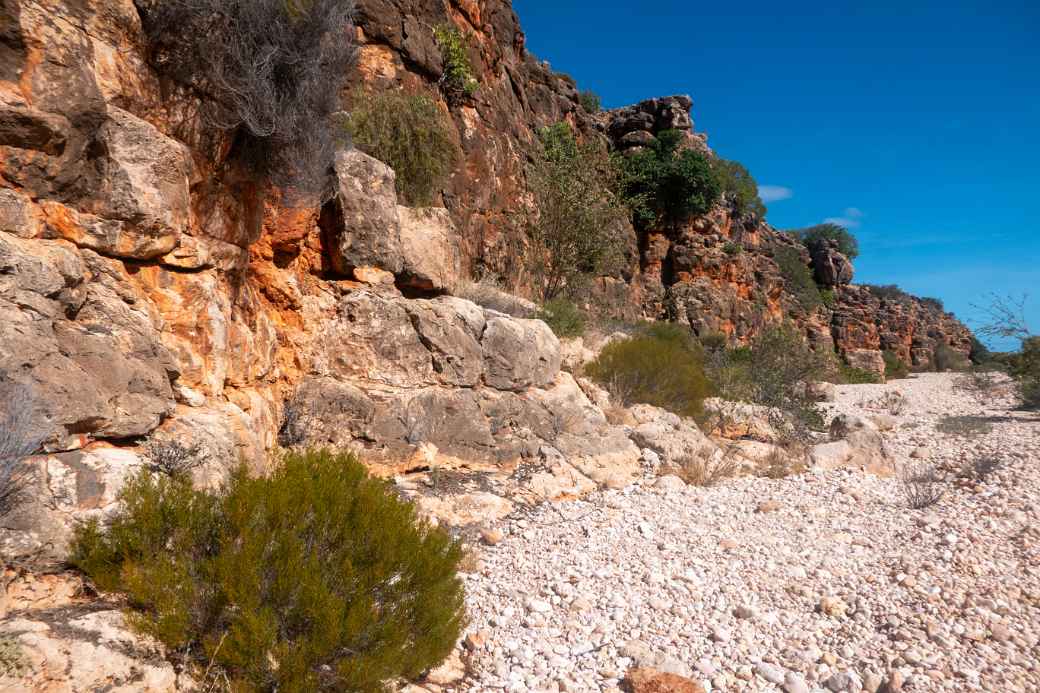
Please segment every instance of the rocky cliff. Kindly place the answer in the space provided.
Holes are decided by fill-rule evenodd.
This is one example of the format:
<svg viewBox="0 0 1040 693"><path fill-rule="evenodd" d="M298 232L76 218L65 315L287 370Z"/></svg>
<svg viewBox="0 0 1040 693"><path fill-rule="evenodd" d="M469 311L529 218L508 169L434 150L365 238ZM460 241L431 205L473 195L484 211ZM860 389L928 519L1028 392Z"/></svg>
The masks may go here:
<svg viewBox="0 0 1040 693"><path fill-rule="evenodd" d="M506 470L536 495L565 497L597 484L621 485L639 470L640 450L623 430L607 422L592 390L560 370L560 345L545 325L488 311L449 295L460 277L487 273L523 286L514 259L524 238L509 220L525 199L525 164L535 150L537 128L566 118L588 136L602 135L619 148L637 146L665 127L688 129L691 146L708 146L692 132L689 98L675 96L596 116L580 108L574 83L528 54L516 16L507 1L362 0L358 13L359 67L351 79L373 88L435 83L443 70L431 28L450 21L468 33L481 87L473 99L449 106L464 159L431 209L398 206L393 170L357 151L340 151L335 163L336 197L322 206L289 207L259 194L255 183L227 163L227 136L203 126L199 97L165 82L149 65L139 15L131 0L3 0L0 4L0 375L32 390L48 432L48 455L39 458L37 505L7 523L6 536L37 544L60 543L70 517L104 510L150 440L197 442L205 453L199 481L212 483L238 458L256 465L294 422L305 422L305 442L355 445L389 473L436 467ZM598 283L618 314L681 320L698 332L715 331L746 342L766 325L793 319L815 343L875 366L884 347L924 365L939 341L966 353L968 334L953 318L914 303L889 306L848 283L849 273L833 267L835 304L807 307L793 295L774 257L778 247L789 248L820 274L824 263L760 220L738 217L725 205L677 230L641 233L622 228L637 252L626 272ZM477 489L466 501L480 509L483 497Z"/></svg>

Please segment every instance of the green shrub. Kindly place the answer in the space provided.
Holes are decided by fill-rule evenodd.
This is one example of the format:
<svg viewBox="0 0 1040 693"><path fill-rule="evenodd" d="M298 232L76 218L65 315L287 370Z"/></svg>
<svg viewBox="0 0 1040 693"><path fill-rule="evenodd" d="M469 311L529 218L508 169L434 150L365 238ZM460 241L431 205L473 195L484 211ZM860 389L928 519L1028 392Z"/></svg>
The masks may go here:
<svg viewBox="0 0 1040 693"><path fill-rule="evenodd" d="M728 242L723 246L723 251L726 255L734 256L738 255L742 253L744 249L742 245L738 243Z"/></svg>
<svg viewBox="0 0 1040 693"><path fill-rule="evenodd" d="M751 215L757 219L763 219L766 214L766 207L759 196L757 183L746 168L738 162L721 159L715 159L712 166L723 192L732 205L737 216Z"/></svg>
<svg viewBox="0 0 1040 693"><path fill-rule="evenodd" d="M661 322L630 338L613 342L606 346L597 358L586 366L586 373L593 379L607 387L615 398L626 406L638 403L654 405L683 416L698 417L703 413L702 400L710 394L710 386L705 376L701 351L687 329Z"/></svg>
<svg viewBox="0 0 1040 693"><path fill-rule="evenodd" d="M666 224L674 226L692 217L706 214L721 196L722 190L719 180L706 156L694 150L678 148L684 134L676 129L659 132L653 146L630 156L615 156L623 196L631 209L636 223L644 227Z"/></svg>
<svg viewBox="0 0 1040 693"><path fill-rule="evenodd" d="M613 172L605 150L592 141L578 142L568 123L560 122L539 132L543 152L531 167L529 178L535 204L535 213L525 218L530 242L529 268L538 282L542 300L548 302L563 294L578 295L591 278L609 273L618 267L623 254L622 237L617 230L624 215L623 207L611 191L614 185Z"/></svg>
<svg viewBox="0 0 1040 693"><path fill-rule="evenodd" d="M899 356L893 351L886 350L882 353L885 365L885 374L887 379L900 379L908 377L909 373L909 366L899 358Z"/></svg>
<svg viewBox="0 0 1040 693"><path fill-rule="evenodd" d="M976 365L989 364L993 359L993 354L976 336L971 335L971 346L969 358L972 363Z"/></svg>
<svg viewBox="0 0 1040 693"><path fill-rule="evenodd" d="M1027 408L1040 408L1040 337L1034 336L1023 340L1021 350L1016 359L1011 374L1018 381L1020 393L1024 404Z"/></svg>
<svg viewBox="0 0 1040 693"><path fill-rule="evenodd" d="M714 390L725 400L759 404L770 408L769 419L772 426L785 443L806 443L811 437L811 432L822 427L823 419L818 406L805 384L827 379L832 369L831 362L825 355L812 351L805 339L793 328L782 326L766 330L755 339L750 346L731 349L714 349L708 352L708 374Z"/></svg>
<svg viewBox="0 0 1040 693"><path fill-rule="evenodd" d="M880 285L862 284L864 288L868 289L871 294L880 300L896 302L907 302L911 300L911 296L896 285Z"/></svg>
<svg viewBox="0 0 1040 693"><path fill-rule="evenodd" d="M811 311L824 304L824 302L809 266L805 263L797 249L786 246L776 246L773 251L773 257L779 268L786 285L788 292L794 295L800 305L805 309Z"/></svg>
<svg viewBox="0 0 1040 693"><path fill-rule="evenodd" d="M962 371L967 369L969 365L968 359L948 346L947 344L939 343L934 348L932 361L933 369L938 372L952 371Z"/></svg>
<svg viewBox="0 0 1040 693"><path fill-rule="evenodd" d="M458 148L452 136L453 127L448 116L433 99L424 94L393 91L366 93L358 91L353 97L352 110L345 124L356 148L387 164L395 171L397 190L406 204L418 206L430 203L434 191L441 186L451 172L458 158Z"/></svg>
<svg viewBox="0 0 1040 693"><path fill-rule="evenodd" d="M198 667L215 666L223 671L235 691L379 691L390 678L414 678L450 654L463 623L463 591L456 574L462 548L447 533L418 520L413 506L397 498L384 482L371 478L353 455L323 452L288 453L268 478L252 478L240 467L219 494L195 490L186 475L169 476L143 472L131 479L120 494L120 509L103 525L94 520L77 530L71 562L90 576L100 589L127 594L131 625L155 637Z"/></svg>
<svg viewBox="0 0 1040 693"><path fill-rule="evenodd" d="M829 288L818 288L821 301L828 308L833 309L837 302L837 297L833 288L827 287Z"/></svg>
<svg viewBox="0 0 1040 693"><path fill-rule="evenodd" d="M814 226L789 232L805 245L811 251L826 241L836 241L840 252L851 260L856 258L859 253L858 241L845 227L832 223L824 223Z"/></svg>
<svg viewBox="0 0 1040 693"><path fill-rule="evenodd" d="M457 27L450 25L442 25L434 30L435 40L441 52L443 71L440 83L448 98L456 102L473 96L479 87L479 82L474 75L474 71L468 55L469 41Z"/></svg>
<svg viewBox="0 0 1040 693"><path fill-rule="evenodd" d="M585 333L586 321L584 313L575 303L564 298L557 298L546 303L535 317L547 323L557 337L562 338L569 338L578 337Z"/></svg>
<svg viewBox="0 0 1040 693"><path fill-rule="evenodd" d="M841 382L845 384L877 384L881 382L880 376L872 371L855 367L845 364L839 364L839 377Z"/></svg>
<svg viewBox="0 0 1040 693"><path fill-rule="evenodd" d="M599 113L602 107L599 95L590 90L585 90L580 93L579 98L579 103L585 111L591 114Z"/></svg>

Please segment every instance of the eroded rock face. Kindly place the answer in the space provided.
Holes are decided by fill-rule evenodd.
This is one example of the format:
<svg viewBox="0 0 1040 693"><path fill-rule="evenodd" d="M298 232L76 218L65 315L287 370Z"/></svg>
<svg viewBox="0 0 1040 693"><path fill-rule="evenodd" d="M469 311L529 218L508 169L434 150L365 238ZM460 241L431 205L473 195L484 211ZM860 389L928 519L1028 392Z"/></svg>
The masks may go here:
<svg viewBox="0 0 1040 693"><path fill-rule="evenodd" d="M457 285L462 273L462 262L458 232L447 208L413 208L398 206L403 262L404 281L409 287L425 291L452 291Z"/></svg>
<svg viewBox="0 0 1040 693"><path fill-rule="evenodd" d="M322 210L322 227L332 268L342 274L350 274L354 268L372 266L394 273L400 272L403 266L400 225L398 213L394 171L385 164L357 150L346 150L336 153L335 169L338 184L338 196Z"/></svg>
<svg viewBox="0 0 1040 693"><path fill-rule="evenodd" d="M851 283L854 273L854 269L850 260L838 250L838 245L836 241L828 241L814 247L811 252L814 275L818 284L827 287L832 287Z"/></svg>

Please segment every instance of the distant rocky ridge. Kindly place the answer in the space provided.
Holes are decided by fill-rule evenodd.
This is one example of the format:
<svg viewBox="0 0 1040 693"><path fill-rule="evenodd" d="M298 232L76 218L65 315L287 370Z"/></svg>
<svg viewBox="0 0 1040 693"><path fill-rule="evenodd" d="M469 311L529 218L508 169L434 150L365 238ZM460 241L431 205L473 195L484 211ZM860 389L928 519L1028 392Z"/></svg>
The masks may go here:
<svg viewBox="0 0 1040 693"><path fill-rule="evenodd" d="M459 279L484 273L514 281L522 231L509 221L526 196L525 163L537 150L536 129L565 118L588 136L611 137L618 147L641 146L663 128L686 128L690 145L707 148L705 137L693 134L688 97L669 97L598 115L582 110L574 83L527 53L516 15L504 0L435 2L363 0L359 3L360 64L353 79L373 87L433 85L442 71L431 28L449 21L469 32L481 87L473 101L450 108L464 158L434 208L412 209L398 205L393 170L357 151L341 151L335 166L338 195L324 206L288 207L259 195L255 182L226 162L227 144L198 122L199 98L163 82L148 64L138 13L131 0L5 0L0 6L0 374L33 390L49 434L47 454L38 458L37 503L0 530L5 540L60 551L71 519L104 512L150 440L198 442L208 461L198 472L200 483L214 483L239 459L262 466L292 406L310 423L307 443L353 444L390 474L425 468L488 465L516 473L537 496L575 496L598 484L615 485L637 473L649 446L606 422L598 393L560 369L560 344L544 325L487 311L450 296ZM924 368L939 342L967 354L969 332L953 318L918 302L888 304L849 284L851 264L835 254L813 261L819 278L835 283L836 306L806 310L792 297L769 251L777 244L796 248L808 266L809 253L762 221L738 218L722 206L674 232L637 233L625 226L633 261L622 273L597 281L601 298L621 317L670 318L744 343L770 324L793 320L814 343L876 371L882 349L892 349ZM743 253L727 253L726 243L740 244Z"/></svg>

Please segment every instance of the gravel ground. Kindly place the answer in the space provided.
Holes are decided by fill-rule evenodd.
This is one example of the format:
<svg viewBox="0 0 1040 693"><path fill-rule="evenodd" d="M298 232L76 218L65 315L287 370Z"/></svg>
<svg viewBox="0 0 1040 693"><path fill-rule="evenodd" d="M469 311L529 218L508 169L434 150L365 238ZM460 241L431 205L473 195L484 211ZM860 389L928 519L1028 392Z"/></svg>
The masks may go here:
<svg viewBox="0 0 1040 693"><path fill-rule="evenodd" d="M908 507L901 480L839 470L780 479L740 478L709 488L686 487L672 479L598 494L581 501L543 506L524 518L510 518L494 528L502 533L501 542L484 548L480 570L466 577L471 622L468 639L470 677L458 690L613 691L626 670L636 663L693 677L709 690L746 691L998 691L1040 691L1040 415L1013 411L1007 394L991 395L984 406L978 395L957 387L958 375L928 374L884 385L840 386L832 411L887 416L886 443L900 464L934 464L944 478L945 494L937 504L917 511ZM962 435L938 434L935 423L949 415L985 416L993 430ZM981 458L998 465L983 481L961 472Z"/></svg>

